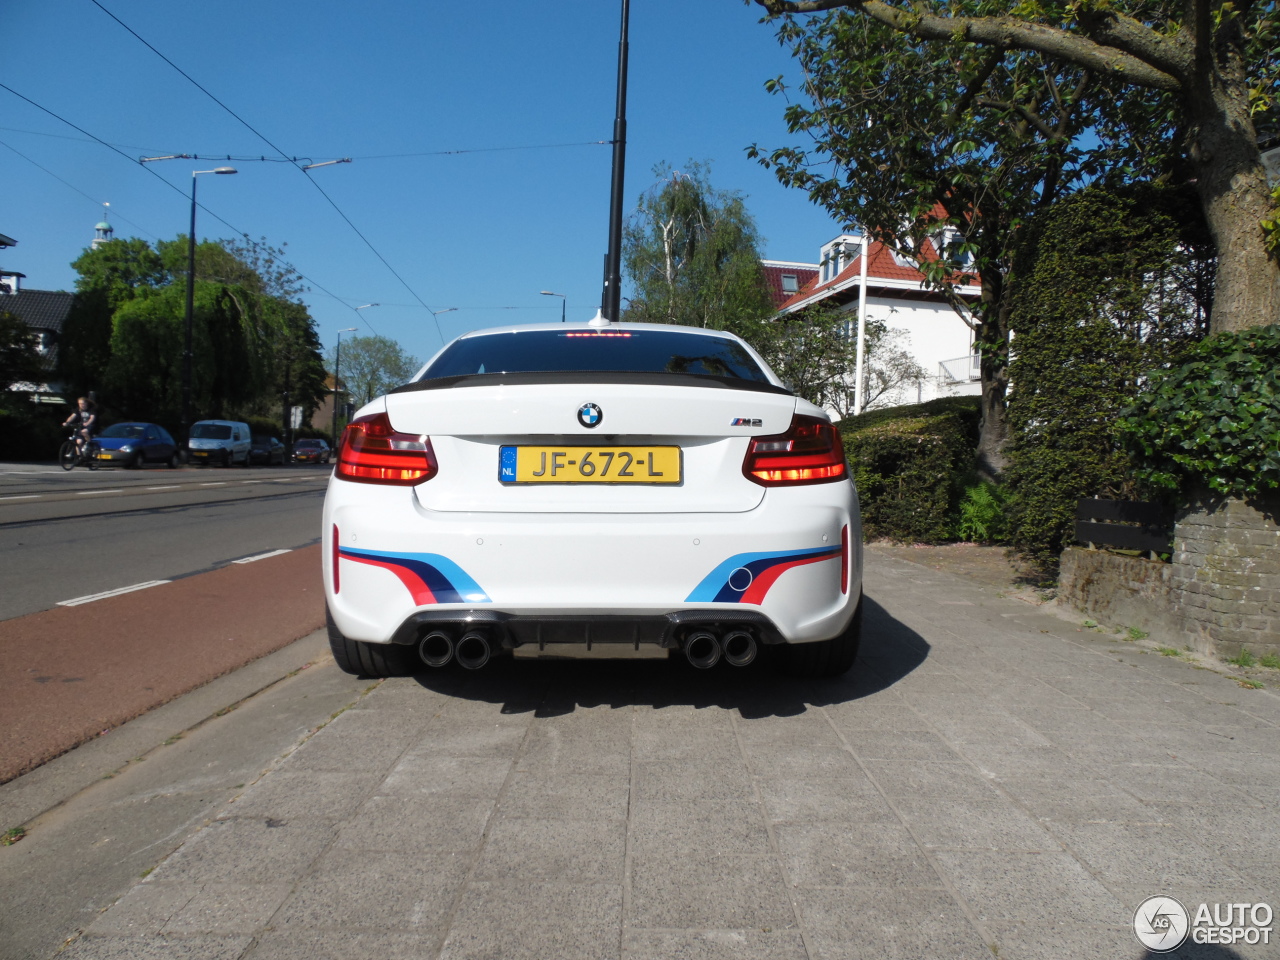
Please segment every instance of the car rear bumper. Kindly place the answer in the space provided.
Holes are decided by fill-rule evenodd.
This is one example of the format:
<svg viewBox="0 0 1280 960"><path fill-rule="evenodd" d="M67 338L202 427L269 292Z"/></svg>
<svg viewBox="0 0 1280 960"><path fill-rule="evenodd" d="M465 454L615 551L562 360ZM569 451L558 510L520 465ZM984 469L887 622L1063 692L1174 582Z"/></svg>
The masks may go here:
<svg viewBox="0 0 1280 960"><path fill-rule="evenodd" d="M756 509L742 513L637 515L446 513L425 510L410 489L352 483L334 478L326 500L323 526L325 591L336 624L346 638L370 642L411 642L406 624L480 617L503 626L502 633L514 643L547 642L640 642L673 645L681 621L729 622L748 613L761 642L810 642L837 636L848 625L861 591L861 532L852 484L838 483L771 490ZM608 640L592 623L619 628Z"/></svg>

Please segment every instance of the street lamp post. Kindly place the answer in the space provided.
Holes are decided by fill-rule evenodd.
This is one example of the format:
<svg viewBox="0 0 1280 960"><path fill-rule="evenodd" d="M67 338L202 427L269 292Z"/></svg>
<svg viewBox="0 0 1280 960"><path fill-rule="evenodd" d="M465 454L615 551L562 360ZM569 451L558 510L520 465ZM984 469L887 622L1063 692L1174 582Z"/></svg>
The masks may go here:
<svg viewBox="0 0 1280 960"><path fill-rule="evenodd" d="M544 290L539 293L543 295L559 297L562 299L562 323L565 323L565 318L566 296L548 290Z"/></svg>
<svg viewBox="0 0 1280 960"><path fill-rule="evenodd" d="M337 445L337 429L339 394L339 381L341 337L342 333L356 332L359 328L354 327L338 330L337 343L335 354L332 423L331 431L332 435L332 446L336 451ZM378 304L368 304L355 308L357 311L366 307L378 306Z"/></svg>
<svg viewBox="0 0 1280 960"><path fill-rule="evenodd" d="M220 167L213 170L193 171L192 180L190 227L188 242L188 263L185 308L184 327L184 344L182 382L182 434L189 446L189 432L191 424L191 401L192 379L194 278L195 274L196 194L197 176L204 174L234 174L238 171L232 167Z"/></svg>

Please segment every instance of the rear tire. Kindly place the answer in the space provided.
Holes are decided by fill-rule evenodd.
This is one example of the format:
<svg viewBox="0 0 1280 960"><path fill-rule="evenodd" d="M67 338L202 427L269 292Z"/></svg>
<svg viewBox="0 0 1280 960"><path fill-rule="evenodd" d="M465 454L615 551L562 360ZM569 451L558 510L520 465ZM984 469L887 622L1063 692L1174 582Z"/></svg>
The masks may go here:
<svg viewBox="0 0 1280 960"><path fill-rule="evenodd" d="M804 678L831 678L843 675L851 668L857 656L861 640L863 616L863 603L860 597L855 612L848 626L843 633L829 640L787 646L781 667L787 675Z"/></svg>
<svg viewBox="0 0 1280 960"><path fill-rule="evenodd" d="M341 635L326 605L326 618L331 649L335 662L340 669L351 675L381 678L410 675L416 671L417 663L414 648L396 644L377 644L351 640Z"/></svg>

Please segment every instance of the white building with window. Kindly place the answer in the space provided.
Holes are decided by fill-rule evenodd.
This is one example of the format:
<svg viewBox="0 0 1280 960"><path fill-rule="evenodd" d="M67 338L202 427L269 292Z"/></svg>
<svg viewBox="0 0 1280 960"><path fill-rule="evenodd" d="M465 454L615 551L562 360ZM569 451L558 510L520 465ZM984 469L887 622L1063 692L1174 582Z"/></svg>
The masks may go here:
<svg viewBox="0 0 1280 960"><path fill-rule="evenodd" d="M881 399L877 407L921 402L944 396L980 394L979 371L972 330L938 293L927 288L916 261L899 254L879 242L870 241L865 281L867 321L881 321L891 330L901 331L899 345L907 349L927 374L926 380ZM818 262L761 261L780 317L795 317L822 303L850 313L850 330L856 330L857 313L864 283L862 267L862 237L855 234L842 234L822 245ZM963 297L976 301L980 294L976 275L972 284L960 290ZM927 243L920 256L925 259L936 258L935 249Z"/></svg>

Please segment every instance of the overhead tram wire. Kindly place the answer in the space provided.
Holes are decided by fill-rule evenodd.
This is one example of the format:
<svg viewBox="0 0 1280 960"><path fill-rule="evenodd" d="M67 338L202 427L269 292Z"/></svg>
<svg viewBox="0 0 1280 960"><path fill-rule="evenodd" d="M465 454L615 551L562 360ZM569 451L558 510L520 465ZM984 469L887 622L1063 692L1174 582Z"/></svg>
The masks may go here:
<svg viewBox="0 0 1280 960"><path fill-rule="evenodd" d="M190 199L183 190L164 178L155 170L111 144L1 82L0 88L8 92L112 151L131 163L143 169L167 187L186 199ZM256 250L261 246L248 235L202 203L197 203L199 208L242 238ZM299 277L336 301L350 308L349 304L314 280L299 271ZM377 331L364 319L366 326L377 335Z"/></svg>
<svg viewBox="0 0 1280 960"><path fill-rule="evenodd" d="M267 138L223 103L193 78L104 6L97 0L91 0L91 2L144 45L179 73L202 92L226 111L283 157L288 156Z"/></svg>
<svg viewBox="0 0 1280 960"><path fill-rule="evenodd" d="M102 201L95 199L87 193L31 158L22 153L4 141L0 141L0 145L14 153L96 205L100 206ZM133 227L137 230L154 240L159 240L157 236L139 225L122 216L117 212L113 212L112 217Z"/></svg>
<svg viewBox="0 0 1280 960"><path fill-rule="evenodd" d="M99 0L90 0L97 7L169 65L225 111L284 158L289 159L287 154L268 138L210 92L105 7ZM390 271L431 316L442 343L446 343L437 315L408 283L390 264L314 179L308 173L307 178L334 209L373 253Z"/></svg>
<svg viewBox="0 0 1280 960"><path fill-rule="evenodd" d="M522 145L513 146L430 151L399 154L360 156L352 157L353 160L370 160L412 158L434 156L442 156L477 153L566 148L579 146L612 145L612 140L595 140L579 142L552 144Z"/></svg>
<svg viewBox="0 0 1280 960"><path fill-rule="evenodd" d="M594 140L554 144L531 144L494 147L471 148L338 158L332 158L311 164L317 166L327 163L392 159L461 155L465 154L550 149L563 149L581 146L612 145L611 140ZM248 162L252 161L286 163L312 162L312 157L294 157L268 158L264 156L251 156L183 154L191 159L212 161L223 160L234 162ZM30 130L0 126L0 131L67 140L75 142L95 142L90 139ZM158 148L124 144L111 144L118 147L139 150L149 153L163 152Z"/></svg>

